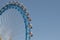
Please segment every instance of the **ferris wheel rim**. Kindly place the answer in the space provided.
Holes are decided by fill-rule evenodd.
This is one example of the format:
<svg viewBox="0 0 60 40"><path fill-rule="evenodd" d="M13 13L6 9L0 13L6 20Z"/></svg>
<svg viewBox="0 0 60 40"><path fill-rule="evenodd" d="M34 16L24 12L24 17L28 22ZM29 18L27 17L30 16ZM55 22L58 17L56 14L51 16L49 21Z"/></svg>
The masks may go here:
<svg viewBox="0 0 60 40"><path fill-rule="evenodd" d="M11 8L13 9L13 8L16 9L18 8L18 11L20 11L23 17L25 25L26 32L26 36L25 40L30 40L30 39L32 36L32 32L31 31L32 25L30 23L31 19L27 10L25 6L21 3L20 4L17 2L13 2L15 3L11 2L9 3L3 7L2 7L0 11L0 15L4 14L2 13ZM16 8L14 8L14 7L15 7ZM21 10L22 10L22 11L21 12Z"/></svg>

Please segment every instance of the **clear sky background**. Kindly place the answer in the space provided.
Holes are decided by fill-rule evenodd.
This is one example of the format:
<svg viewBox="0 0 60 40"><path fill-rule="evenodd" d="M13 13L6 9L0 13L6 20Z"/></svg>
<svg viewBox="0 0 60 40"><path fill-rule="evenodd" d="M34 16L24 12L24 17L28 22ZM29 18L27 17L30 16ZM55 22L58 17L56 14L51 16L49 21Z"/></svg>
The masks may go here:
<svg viewBox="0 0 60 40"><path fill-rule="evenodd" d="M22 2L27 8L29 10L32 19L33 29L32 31L33 31L33 34L34 35L31 40L60 40L60 0L16 0L16 1ZM10 0L0 0L0 9L4 5L9 2L8 1L10 1ZM11 10L9 10L4 13L10 13L11 14L13 11L11 12ZM24 27L20 27L21 30L24 30ZM22 23L21 25L17 24L17 25L19 25L19 26L23 26L24 24ZM21 31L22 36L24 33ZM25 40L20 36L21 37L21 40ZM13 15L10 18L13 19L12 17ZM22 21L22 17L20 22ZM20 19L18 20L18 23ZM15 12L16 10L14 10ZM17 17L15 16L15 18ZM15 21L17 21L16 19ZM18 14L18 15L20 15ZM19 16L18 17L19 18ZM4 24L4 25L6 25ZM8 11L9 11L9 12ZM18 13L18 12L17 12ZM17 14L16 14L17 15ZM15 25L15 24L14 24ZM22 33L23 33L23 34Z"/></svg>

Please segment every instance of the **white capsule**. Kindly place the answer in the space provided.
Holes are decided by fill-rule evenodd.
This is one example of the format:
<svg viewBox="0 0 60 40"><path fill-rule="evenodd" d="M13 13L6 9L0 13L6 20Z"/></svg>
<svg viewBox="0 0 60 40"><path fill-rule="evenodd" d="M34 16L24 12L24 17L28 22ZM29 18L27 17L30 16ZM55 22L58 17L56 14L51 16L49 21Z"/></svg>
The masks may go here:
<svg viewBox="0 0 60 40"><path fill-rule="evenodd" d="M31 31L30 34L31 38L33 35Z"/></svg>
<svg viewBox="0 0 60 40"><path fill-rule="evenodd" d="M9 1L9 4L15 4L15 2L13 1Z"/></svg>
<svg viewBox="0 0 60 40"><path fill-rule="evenodd" d="M9 4L12 4L14 2L10 1L9 0Z"/></svg>
<svg viewBox="0 0 60 40"><path fill-rule="evenodd" d="M23 11L26 11L27 10L26 7L23 7Z"/></svg>
<svg viewBox="0 0 60 40"><path fill-rule="evenodd" d="M12 1L12 4L16 4L16 2L14 1Z"/></svg>
<svg viewBox="0 0 60 40"><path fill-rule="evenodd" d="M22 5L21 8L24 9L24 5Z"/></svg>
<svg viewBox="0 0 60 40"><path fill-rule="evenodd" d="M31 21L31 19L32 18L28 17L28 20Z"/></svg>
<svg viewBox="0 0 60 40"><path fill-rule="evenodd" d="M27 10L25 6L23 5L19 6L24 10L22 11L26 11Z"/></svg>
<svg viewBox="0 0 60 40"><path fill-rule="evenodd" d="M29 24L29 28L33 29L32 28L32 24Z"/></svg>
<svg viewBox="0 0 60 40"><path fill-rule="evenodd" d="M11 2L12 1L9 1L9 5Z"/></svg>
<svg viewBox="0 0 60 40"><path fill-rule="evenodd" d="M29 16L29 12L26 12L26 16Z"/></svg>
<svg viewBox="0 0 60 40"><path fill-rule="evenodd" d="M23 5L23 3L19 3L21 4L18 6L22 7Z"/></svg>
<svg viewBox="0 0 60 40"><path fill-rule="evenodd" d="M16 1L16 5L19 5L18 1L17 3Z"/></svg>

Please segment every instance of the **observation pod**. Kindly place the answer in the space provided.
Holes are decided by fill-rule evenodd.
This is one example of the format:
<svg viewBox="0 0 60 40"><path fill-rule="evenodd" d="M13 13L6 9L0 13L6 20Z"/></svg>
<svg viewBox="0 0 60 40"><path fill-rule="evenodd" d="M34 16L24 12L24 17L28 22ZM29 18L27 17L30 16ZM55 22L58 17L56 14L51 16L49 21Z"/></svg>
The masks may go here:
<svg viewBox="0 0 60 40"><path fill-rule="evenodd" d="M29 28L32 29L32 24L29 24Z"/></svg>
<svg viewBox="0 0 60 40"><path fill-rule="evenodd" d="M24 20L25 26L25 40L30 40L33 35L31 31L32 27L31 20L32 22L32 20L29 15L29 12L26 11L28 11L24 5L22 4L24 3L20 3L15 1L10 1L12 2L7 3L5 6L0 9L0 15L1 15L7 10L13 8L11 9L15 9L19 12L20 12ZM1 40L2 40L1 36L0 39ZM12 38L8 39L11 40L11 39Z"/></svg>
<svg viewBox="0 0 60 40"><path fill-rule="evenodd" d="M30 33L30 37L34 36L33 35L31 31Z"/></svg>

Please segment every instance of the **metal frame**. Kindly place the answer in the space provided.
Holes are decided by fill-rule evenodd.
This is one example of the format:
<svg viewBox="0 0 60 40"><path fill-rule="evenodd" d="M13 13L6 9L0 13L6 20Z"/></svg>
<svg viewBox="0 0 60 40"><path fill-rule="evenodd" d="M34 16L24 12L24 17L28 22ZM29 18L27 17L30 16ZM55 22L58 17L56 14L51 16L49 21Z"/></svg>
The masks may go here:
<svg viewBox="0 0 60 40"><path fill-rule="evenodd" d="M11 9L15 9L20 12L24 20L25 26L26 31L25 29L26 32L25 35L25 40L30 40L32 36L32 32L31 31L32 25L30 24L31 18L29 17L29 13L25 7L22 3L15 2L13 1L14 2L9 2L8 4L1 8L0 13L1 16L3 13L4 12L7 10L13 8Z"/></svg>

